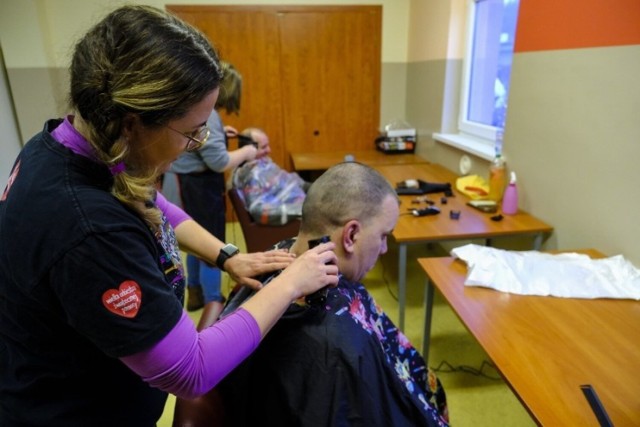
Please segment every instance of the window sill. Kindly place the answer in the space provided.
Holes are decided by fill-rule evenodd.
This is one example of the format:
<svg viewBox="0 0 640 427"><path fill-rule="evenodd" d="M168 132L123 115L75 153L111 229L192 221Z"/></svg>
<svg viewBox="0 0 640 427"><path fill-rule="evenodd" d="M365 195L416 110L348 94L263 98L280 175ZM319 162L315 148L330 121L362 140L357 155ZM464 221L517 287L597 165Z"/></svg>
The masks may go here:
<svg viewBox="0 0 640 427"><path fill-rule="evenodd" d="M434 140L456 148L486 160L491 161L495 155L495 150L493 142L489 141L486 141L466 135L460 134L453 134L433 133L432 136Z"/></svg>

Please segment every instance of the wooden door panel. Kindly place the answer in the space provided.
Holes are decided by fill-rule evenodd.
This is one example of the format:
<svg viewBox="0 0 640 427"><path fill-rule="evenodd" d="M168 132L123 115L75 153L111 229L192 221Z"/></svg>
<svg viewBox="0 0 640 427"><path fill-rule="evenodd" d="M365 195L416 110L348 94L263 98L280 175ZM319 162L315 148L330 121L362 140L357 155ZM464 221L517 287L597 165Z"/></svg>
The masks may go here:
<svg viewBox="0 0 640 427"><path fill-rule="evenodd" d="M379 127L380 65L380 8L349 7L337 9L283 13L280 17L281 70L284 82L296 82L283 85L285 128L285 139L288 152L330 151L338 149L347 150L359 150L371 148Z"/></svg>

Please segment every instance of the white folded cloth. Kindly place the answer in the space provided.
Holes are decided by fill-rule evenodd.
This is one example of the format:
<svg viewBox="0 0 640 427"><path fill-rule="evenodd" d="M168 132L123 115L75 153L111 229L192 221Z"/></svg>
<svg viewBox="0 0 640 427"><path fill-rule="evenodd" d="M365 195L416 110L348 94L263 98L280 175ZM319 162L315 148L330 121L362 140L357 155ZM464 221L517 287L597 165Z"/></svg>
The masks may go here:
<svg viewBox="0 0 640 427"><path fill-rule="evenodd" d="M587 255L575 253L550 254L537 251L510 251L473 244L469 244L452 249L451 254L467 263L468 269L465 285L489 287L500 291L518 294L579 298L595 298L640 299L640 270L635 267L621 255L600 259L592 259Z"/></svg>

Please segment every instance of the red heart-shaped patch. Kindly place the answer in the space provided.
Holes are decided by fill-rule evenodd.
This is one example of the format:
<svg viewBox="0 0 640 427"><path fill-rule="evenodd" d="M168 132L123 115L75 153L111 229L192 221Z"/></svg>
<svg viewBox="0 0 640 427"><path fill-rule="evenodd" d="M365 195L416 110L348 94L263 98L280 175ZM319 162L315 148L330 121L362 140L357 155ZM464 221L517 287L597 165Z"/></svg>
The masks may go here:
<svg viewBox="0 0 640 427"><path fill-rule="evenodd" d="M136 316L141 306L141 291L139 285L134 281L129 280L121 283L118 289L110 289L103 293L102 302L107 309L116 314L128 318L132 318Z"/></svg>

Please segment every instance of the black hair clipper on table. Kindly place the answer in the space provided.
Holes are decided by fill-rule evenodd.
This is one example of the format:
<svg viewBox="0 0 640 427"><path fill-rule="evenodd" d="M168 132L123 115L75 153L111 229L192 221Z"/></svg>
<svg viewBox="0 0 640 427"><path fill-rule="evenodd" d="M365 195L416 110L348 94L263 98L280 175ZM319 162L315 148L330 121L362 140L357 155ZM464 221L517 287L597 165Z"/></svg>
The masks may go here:
<svg viewBox="0 0 640 427"><path fill-rule="evenodd" d="M313 293L306 296L304 301L310 306L318 306L325 303L328 291L328 287L325 287ZM322 243L326 243L330 241L330 236L323 236L316 239L312 239L308 241L309 250L317 246Z"/></svg>

